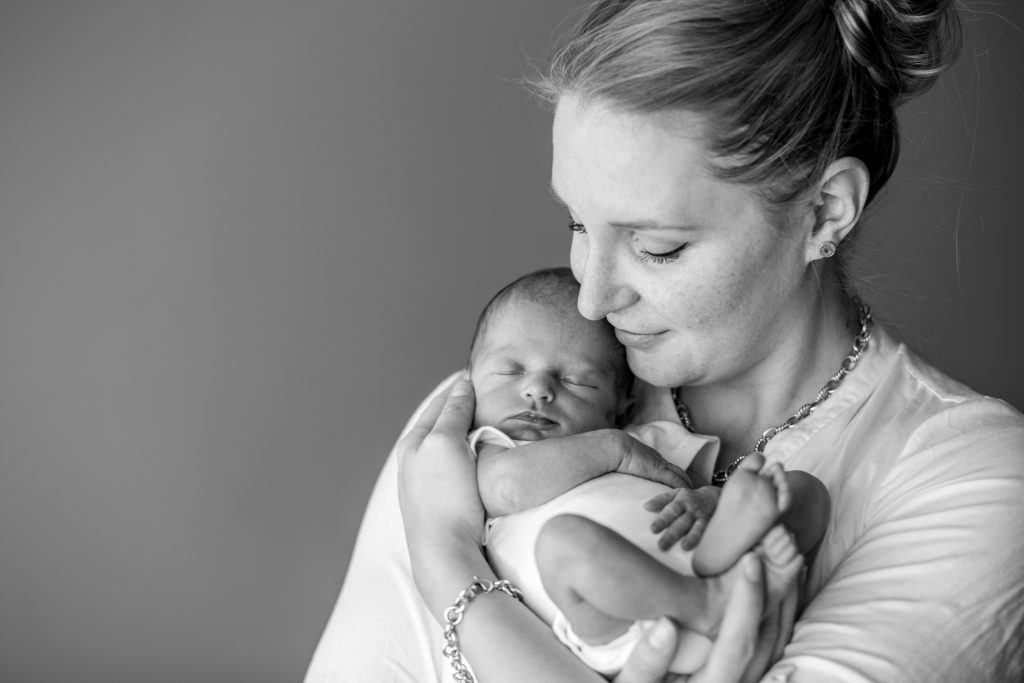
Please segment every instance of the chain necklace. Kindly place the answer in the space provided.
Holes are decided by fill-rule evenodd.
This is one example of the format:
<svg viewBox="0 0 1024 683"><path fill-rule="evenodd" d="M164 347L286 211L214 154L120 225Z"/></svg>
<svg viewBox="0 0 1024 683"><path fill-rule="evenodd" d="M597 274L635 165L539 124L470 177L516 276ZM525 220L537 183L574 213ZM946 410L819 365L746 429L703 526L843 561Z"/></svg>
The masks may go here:
<svg viewBox="0 0 1024 683"><path fill-rule="evenodd" d="M822 403L827 400L838 387L849 372L854 368L864 352L868 347L873 320L870 307L856 300L859 316L860 328L853 341L851 353L844 358L837 371L820 390L813 401L803 404L794 414L781 424L766 429L754 445L753 451L762 455L767 444L774 437L805 419ZM691 432L696 432L689 409L681 399L678 386L672 390L672 397L679 417L684 427ZM712 484L722 486L746 457L749 453L739 457L722 470L715 471L712 477Z"/></svg>

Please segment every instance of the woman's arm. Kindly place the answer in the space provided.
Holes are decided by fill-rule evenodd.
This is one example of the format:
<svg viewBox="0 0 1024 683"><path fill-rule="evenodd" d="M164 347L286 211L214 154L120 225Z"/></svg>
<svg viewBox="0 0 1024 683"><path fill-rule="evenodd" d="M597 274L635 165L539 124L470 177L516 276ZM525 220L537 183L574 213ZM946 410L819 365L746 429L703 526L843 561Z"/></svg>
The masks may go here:
<svg viewBox="0 0 1024 683"><path fill-rule="evenodd" d="M861 503L863 528L797 622L794 637L776 671L790 670L787 680L795 682L828 680L840 682L930 681L984 683L1024 680L1024 432L1019 421L986 415L984 424L951 411L936 417L930 429L956 433L941 442L927 436L927 425L911 441L915 452L903 454Z"/></svg>
<svg viewBox="0 0 1024 683"><path fill-rule="evenodd" d="M436 398L396 448L399 464L399 495L415 582L430 612L443 622L446 609L475 576L490 580L493 576L482 549L483 507L476 488L475 461L464 439L473 415L473 394L469 381L457 381L448 395ZM502 594L486 594L475 599L467 608L457 630L464 653L481 680L491 683L506 681L602 681L599 675L587 668L559 644L546 625L521 604ZM720 683L739 680L752 658L758 671L764 666L757 653L770 652L773 640L758 636L762 590L760 563L752 556L744 557L744 579L729 598L729 628L724 628L704 670L690 680ZM616 680L620 683L653 683L662 679L676 640L642 643Z"/></svg>
<svg viewBox="0 0 1024 683"><path fill-rule="evenodd" d="M304 683L359 683L382 680L404 683L451 680L452 670L441 654L442 632L437 619L428 610L414 582L403 521L399 511L397 453L391 451L369 500L342 589L307 671ZM761 672L769 660L775 658L774 645L788 640L787 619L765 619L759 632L756 626L761 620L761 578L757 571L747 583L737 583L705 668L691 679L691 683L728 683L741 680L743 668ZM458 630L471 661L478 648L484 653L495 644L486 634L489 622L506 620L505 609L533 620L526 628L531 638L549 638L544 623L506 596L489 594L474 600ZM656 683L662 680L675 650L678 634L667 620L637 647L616 683ZM451 573L435 604L452 601L471 579L472 572L490 571L478 548L449 548L441 557L467 558L472 564L460 567L437 562L438 581L442 571ZM485 683L529 680L499 651L494 661L505 662L507 668L494 678L479 678ZM454 375L436 388L411 418L405 432L414 426L434 397L445 392L458 375ZM588 671L583 671L584 680L594 680ZM476 610L491 601L493 607Z"/></svg>

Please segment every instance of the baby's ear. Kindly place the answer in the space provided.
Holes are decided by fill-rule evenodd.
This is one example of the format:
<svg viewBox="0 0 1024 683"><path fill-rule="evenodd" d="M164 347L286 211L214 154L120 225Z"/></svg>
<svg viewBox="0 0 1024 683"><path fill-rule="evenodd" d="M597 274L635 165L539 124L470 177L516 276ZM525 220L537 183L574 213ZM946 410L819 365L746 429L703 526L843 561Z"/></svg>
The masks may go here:
<svg viewBox="0 0 1024 683"><path fill-rule="evenodd" d="M630 425L636 412L637 404L636 399L631 396L627 396L620 399L616 411L616 415L615 422L617 427L621 428Z"/></svg>

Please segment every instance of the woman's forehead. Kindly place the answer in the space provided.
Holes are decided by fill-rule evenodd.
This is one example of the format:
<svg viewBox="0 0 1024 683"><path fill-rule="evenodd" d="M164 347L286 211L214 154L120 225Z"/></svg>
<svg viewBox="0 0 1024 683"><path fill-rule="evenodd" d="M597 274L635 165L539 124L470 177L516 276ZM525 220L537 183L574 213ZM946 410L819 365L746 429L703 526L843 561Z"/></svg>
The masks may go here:
<svg viewBox="0 0 1024 683"><path fill-rule="evenodd" d="M697 208L704 202L714 201L723 184L710 174L707 153L702 134L704 127L697 117L681 112L677 114L638 114L625 112L597 103L583 103L567 95L558 103L553 126L552 189L557 196L573 210L580 204L594 204L612 221L637 222L675 213L683 207Z"/></svg>

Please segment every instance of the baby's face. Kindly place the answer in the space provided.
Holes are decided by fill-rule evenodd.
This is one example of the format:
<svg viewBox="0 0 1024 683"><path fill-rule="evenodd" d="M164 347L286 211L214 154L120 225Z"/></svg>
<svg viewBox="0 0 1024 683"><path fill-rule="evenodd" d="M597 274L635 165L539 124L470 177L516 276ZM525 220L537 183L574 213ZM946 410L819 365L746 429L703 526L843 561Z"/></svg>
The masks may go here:
<svg viewBox="0 0 1024 683"><path fill-rule="evenodd" d="M531 441L613 427L620 402L616 392L615 340L600 323L588 321L577 315L568 315L540 304L519 300L503 303L491 316L473 355L471 378L476 394L475 426L489 425L499 428L513 439Z"/></svg>

